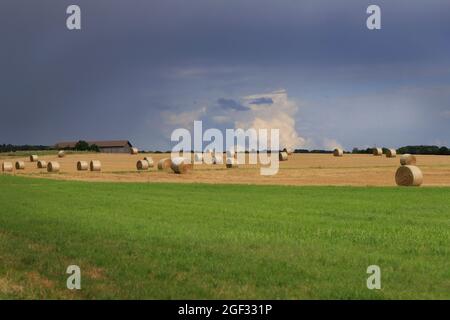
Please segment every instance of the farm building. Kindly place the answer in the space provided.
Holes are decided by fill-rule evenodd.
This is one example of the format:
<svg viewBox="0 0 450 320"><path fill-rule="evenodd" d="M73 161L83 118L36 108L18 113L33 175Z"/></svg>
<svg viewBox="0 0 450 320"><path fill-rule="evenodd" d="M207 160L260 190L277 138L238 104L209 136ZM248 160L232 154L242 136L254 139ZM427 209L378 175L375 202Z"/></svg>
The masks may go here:
<svg viewBox="0 0 450 320"><path fill-rule="evenodd" d="M97 145L102 153L130 153L132 147L133 147L131 143L127 140L110 140L108 141L85 141L90 145ZM78 141L73 141L69 142L60 142L55 145L55 149L74 149Z"/></svg>

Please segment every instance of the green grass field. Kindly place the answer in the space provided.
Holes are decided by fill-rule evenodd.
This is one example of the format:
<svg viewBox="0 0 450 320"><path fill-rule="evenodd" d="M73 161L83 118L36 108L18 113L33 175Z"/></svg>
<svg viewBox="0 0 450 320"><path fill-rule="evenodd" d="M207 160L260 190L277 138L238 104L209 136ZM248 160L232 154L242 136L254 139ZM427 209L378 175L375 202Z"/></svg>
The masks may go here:
<svg viewBox="0 0 450 320"><path fill-rule="evenodd" d="M0 298L76 298L217 299L402 299L450 298L450 188L401 188L305 187L167 184L92 183L0 176ZM71 264L80 265L82 275L82 289L77 291L66 290L66 267ZM366 269L371 264L380 265L382 273L382 290L368 290L366 286Z"/></svg>

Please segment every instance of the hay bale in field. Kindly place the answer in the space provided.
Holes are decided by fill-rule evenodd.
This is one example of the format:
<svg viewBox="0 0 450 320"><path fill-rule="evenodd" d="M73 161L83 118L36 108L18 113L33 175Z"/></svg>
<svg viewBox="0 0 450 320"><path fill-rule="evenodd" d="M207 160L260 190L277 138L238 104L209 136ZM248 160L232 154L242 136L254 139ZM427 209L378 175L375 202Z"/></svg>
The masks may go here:
<svg viewBox="0 0 450 320"><path fill-rule="evenodd" d="M134 155L138 154L139 150L137 149L139 148L133 147L130 149L130 153L133 155Z"/></svg>
<svg viewBox="0 0 450 320"><path fill-rule="evenodd" d="M416 163L416 157L414 155L408 154L402 154L400 158L400 164L403 165L415 165Z"/></svg>
<svg viewBox="0 0 450 320"><path fill-rule="evenodd" d="M398 186L420 186L423 182L423 175L421 171L418 167L410 165L403 165L398 168L395 175L395 180Z"/></svg>
<svg viewBox="0 0 450 320"><path fill-rule="evenodd" d="M288 159L288 153L286 152L282 151L280 152L279 153L279 161L287 161Z"/></svg>
<svg viewBox="0 0 450 320"><path fill-rule="evenodd" d="M23 161L16 161L15 166L16 170L24 170L25 168L25 162Z"/></svg>
<svg viewBox="0 0 450 320"><path fill-rule="evenodd" d="M80 171L87 171L89 169L89 165L87 161L78 161L77 164L77 170Z"/></svg>
<svg viewBox="0 0 450 320"><path fill-rule="evenodd" d="M149 168L149 162L146 160L138 160L136 164L137 171L138 170L148 170Z"/></svg>
<svg viewBox="0 0 450 320"><path fill-rule="evenodd" d="M212 164L214 165L218 164L222 164L223 162L223 158L222 154L217 154L212 157Z"/></svg>
<svg viewBox="0 0 450 320"><path fill-rule="evenodd" d="M203 162L203 154L201 153L195 153L194 157L194 161L197 162L201 162L199 163Z"/></svg>
<svg viewBox="0 0 450 320"><path fill-rule="evenodd" d="M233 150L227 150L226 153L226 157L229 158L236 158L237 155L235 151Z"/></svg>
<svg viewBox="0 0 450 320"><path fill-rule="evenodd" d="M153 168L154 166L154 162L152 158L153 157L144 157L144 161L145 159L148 163L150 168Z"/></svg>
<svg viewBox="0 0 450 320"><path fill-rule="evenodd" d="M289 155L292 155L294 153L294 149L290 148L285 148L281 151L284 152L285 152Z"/></svg>
<svg viewBox="0 0 450 320"><path fill-rule="evenodd" d="M382 156L383 153L382 148L373 148L373 155L376 156Z"/></svg>
<svg viewBox="0 0 450 320"><path fill-rule="evenodd" d="M3 162L2 165L2 171L5 172L12 172L13 170L13 164L10 162Z"/></svg>
<svg viewBox="0 0 450 320"><path fill-rule="evenodd" d="M158 170L163 170L167 169L171 167L171 162L172 162L170 158L164 158L160 160L159 159L158 166Z"/></svg>
<svg viewBox="0 0 450 320"><path fill-rule="evenodd" d="M227 158L226 161L226 168L237 168L238 166L237 160L233 158Z"/></svg>
<svg viewBox="0 0 450 320"><path fill-rule="evenodd" d="M397 154L396 150L394 149L387 149L386 156L388 158L395 158Z"/></svg>
<svg viewBox="0 0 450 320"><path fill-rule="evenodd" d="M188 163L188 160L184 158L180 157L176 157L172 159L171 160L171 169L177 174L183 174L187 172L188 170L192 168L192 165Z"/></svg>
<svg viewBox="0 0 450 320"><path fill-rule="evenodd" d="M58 157L61 158L65 156L65 151L64 150L60 150L58 153Z"/></svg>
<svg viewBox="0 0 450 320"><path fill-rule="evenodd" d="M38 156L36 155L30 155L30 162L34 162L38 161Z"/></svg>
<svg viewBox="0 0 450 320"><path fill-rule="evenodd" d="M92 160L90 163L90 171L101 171L101 162L97 160Z"/></svg>
<svg viewBox="0 0 450 320"><path fill-rule="evenodd" d="M344 153L342 149L338 148L336 148L335 150L334 148L333 155L336 157L342 157Z"/></svg>
<svg viewBox="0 0 450 320"><path fill-rule="evenodd" d="M60 171L60 165L59 163L54 161L50 161L47 166L47 171L51 173L56 173Z"/></svg>
<svg viewBox="0 0 450 320"><path fill-rule="evenodd" d="M203 158L202 156L203 163L208 164L213 164L214 155L211 150L208 150L203 153Z"/></svg>
<svg viewBox="0 0 450 320"><path fill-rule="evenodd" d="M47 162L43 160L39 160L37 163L37 168L42 169L48 168L47 167Z"/></svg>

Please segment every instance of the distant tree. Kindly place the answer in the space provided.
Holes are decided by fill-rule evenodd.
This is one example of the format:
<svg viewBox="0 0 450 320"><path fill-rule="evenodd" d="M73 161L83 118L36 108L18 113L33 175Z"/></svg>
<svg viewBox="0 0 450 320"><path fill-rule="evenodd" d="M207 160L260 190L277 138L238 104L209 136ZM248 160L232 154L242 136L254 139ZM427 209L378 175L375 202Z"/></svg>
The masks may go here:
<svg viewBox="0 0 450 320"><path fill-rule="evenodd" d="M95 152L100 152L100 148L95 144L93 144L89 146L89 150Z"/></svg>
<svg viewBox="0 0 450 320"><path fill-rule="evenodd" d="M355 147L354 149L353 147L352 153L357 154L372 154L373 150L372 148L363 149L359 149Z"/></svg>
<svg viewBox="0 0 450 320"><path fill-rule="evenodd" d="M450 155L450 149L446 148L448 147L442 146L444 147L440 147L439 152L439 154L444 155Z"/></svg>
<svg viewBox="0 0 450 320"><path fill-rule="evenodd" d="M40 145L18 145L6 144L2 144L4 145L0 145L0 152L7 152L26 151L30 151L47 150L51 150L52 148L48 146Z"/></svg>
<svg viewBox="0 0 450 320"><path fill-rule="evenodd" d="M83 140L81 140L77 142L74 149L78 151L88 151L90 148L89 144L85 141Z"/></svg>

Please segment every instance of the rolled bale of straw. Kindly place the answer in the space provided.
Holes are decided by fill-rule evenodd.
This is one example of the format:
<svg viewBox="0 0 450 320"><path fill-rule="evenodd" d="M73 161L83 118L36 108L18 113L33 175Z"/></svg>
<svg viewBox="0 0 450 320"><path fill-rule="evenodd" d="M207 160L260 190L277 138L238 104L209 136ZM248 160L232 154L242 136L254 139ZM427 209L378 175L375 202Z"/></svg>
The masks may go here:
<svg viewBox="0 0 450 320"><path fill-rule="evenodd" d="M237 160L233 158L227 158L226 161L226 168L236 168L238 167Z"/></svg>
<svg viewBox="0 0 450 320"><path fill-rule="evenodd" d="M203 154L201 153L195 153L194 158L195 162L203 162Z"/></svg>
<svg viewBox="0 0 450 320"><path fill-rule="evenodd" d="M137 171L138 170L148 170L149 168L149 164L147 160L138 160L136 164Z"/></svg>
<svg viewBox="0 0 450 320"><path fill-rule="evenodd" d="M376 156L382 156L383 153L382 148L373 148L373 155Z"/></svg>
<svg viewBox="0 0 450 320"><path fill-rule="evenodd" d="M13 170L13 164L10 162L3 162L2 165L2 171L5 172L12 172Z"/></svg>
<svg viewBox="0 0 450 320"><path fill-rule="evenodd" d="M37 163L37 168L42 169L48 168L47 167L47 162L43 160L39 160Z"/></svg>
<svg viewBox="0 0 450 320"><path fill-rule="evenodd" d="M416 157L414 155L408 154L402 154L400 158L400 164L403 165L415 165L416 163Z"/></svg>
<svg viewBox="0 0 450 320"><path fill-rule="evenodd" d="M388 158L395 158L397 154L395 149L387 149L386 156Z"/></svg>
<svg viewBox="0 0 450 320"><path fill-rule="evenodd" d="M38 160L38 156L36 155L30 155L30 162L36 162Z"/></svg>
<svg viewBox="0 0 450 320"><path fill-rule="evenodd" d="M54 161L50 161L47 165L47 171L51 173L56 173L60 171L60 165L59 163Z"/></svg>
<svg viewBox="0 0 450 320"><path fill-rule="evenodd" d="M334 148L333 155L336 157L342 157L344 153L342 149L338 148L336 148L335 150Z"/></svg>
<svg viewBox="0 0 450 320"><path fill-rule="evenodd" d="M282 151L280 152L279 153L279 161L287 161L288 159L288 153L286 152Z"/></svg>
<svg viewBox="0 0 450 320"><path fill-rule="evenodd" d="M233 150L227 150L226 153L226 157L229 158L235 158L237 155L235 151Z"/></svg>
<svg viewBox="0 0 450 320"><path fill-rule="evenodd" d="M101 162L97 160L92 160L90 163L90 171L101 171Z"/></svg>
<svg viewBox="0 0 450 320"><path fill-rule="evenodd" d="M176 157L172 159L171 160L171 169L177 174L183 174L187 172L191 167L191 165L189 164L187 159L180 157Z"/></svg>
<svg viewBox="0 0 450 320"><path fill-rule="evenodd" d="M58 153L58 157L61 158L65 156L65 151L64 150L60 150Z"/></svg>
<svg viewBox="0 0 450 320"><path fill-rule="evenodd" d="M215 154L212 158L212 164L214 165L218 164L222 164L223 162L223 158L222 154Z"/></svg>
<svg viewBox="0 0 450 320"><path fill-rule="evenodd" d="M86 161L78 161L77 164L77 170L80 171L87 171L89 168L89 163Z"/></svg>
<svg viewBox="0 0 450 320"><path fill-rule="evenodd" d="M145 159L148 163L150 168L153 168L154 166L154 162L152 158L153 157L144 157L144 161Z"/></svg>
<svg viewBox="0 0 450 320"><path fill-rule="evenodd" d="M208 150L204 152L202 157L202 161L207 164L212 164L213 162L214 155L213 154L210 150Z"/></svg>
<svg viewBox="0 0 450 320"><path fill-rule="evenodd" d="M16 161L15 166L16 170L24 170L25 168L25 162L23 161Z"/></svg>
<svg viewBox="0 0 450 320"><path fill-rule="evenodd" d="M164 158L160 160L159 159L158 166L158 170L163 170L171 168L171 162L172 162L170 158Z"/></svg>
<svg viewBox="0 0 450 320"><path fill-rule="evenodd" d="M133 155L134 155L138 154L139 150L137 149L139 148L133 147L130 149L130 153Z"/></svg>
<svg viewBox="0 0 450 320"><path fill-rule="evenodd" d="M423 182L423 175L421 171L418 167L410 165L403 165L398 168L395 175L395 180L398 186L420 186Z"/></svg>

